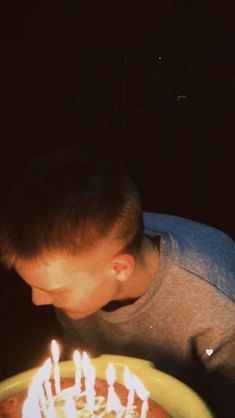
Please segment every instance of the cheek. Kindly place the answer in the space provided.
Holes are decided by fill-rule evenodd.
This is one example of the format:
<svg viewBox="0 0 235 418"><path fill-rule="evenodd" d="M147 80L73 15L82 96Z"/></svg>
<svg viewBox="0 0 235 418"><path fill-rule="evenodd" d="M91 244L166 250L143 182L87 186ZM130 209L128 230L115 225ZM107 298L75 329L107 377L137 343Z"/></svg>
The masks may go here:
<svg viewBox="0 0 235 418"><path fill-rule="evenodd" d="M68 306L69 307L76 307L79 305L83 305L85 304L91 299L92 295L91 289L83 288L79 286L74 286L69 290L57 295L53 295L53 304L59 306L64 307Z"/></svg>
<svg viewBox="0 0 235 418"><path fill-rule="evenodd" d="M74 298L74 297L73 293L60 293L62 294L54 295L53 294L52 301L53 305L54 305L58 307L62 307L72 303Z"/></svg>
<svg viewBox="0 0 235 418"><path fill-rule="evenodd" d="M110 294L112 290L109 282L109 285L106 280L101 280L98 278L94 278L94 276L87 275L83 275L83 277L78 277L74 280L72 285L66 293L66 291L59 295L53 295L53 303L60 306L76 307L74 308L95 304L99 304L108 299Z"/></svg>

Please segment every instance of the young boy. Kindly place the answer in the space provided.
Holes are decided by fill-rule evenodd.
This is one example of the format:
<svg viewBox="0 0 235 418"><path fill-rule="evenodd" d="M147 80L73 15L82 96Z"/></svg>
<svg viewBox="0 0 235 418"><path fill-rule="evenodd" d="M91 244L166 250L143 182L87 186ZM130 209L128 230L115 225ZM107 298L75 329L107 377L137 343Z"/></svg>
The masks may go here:
<svg viewBox="0 0 235 418"><path fill-rule="evenodd" d="M184 381L202 395L219 418L235 417L235 243L221 231L180 217L151 213L143 213L138 192L126 171L117 164L109 161L98 161L85 160L76 153L60 151L43 158L28 169L2 209L0 235L1 260L4 265L15 270L32 289L32 300L36 305L51 304L55 307L57 316L64 329L65 340L71 351L75 348L87 350L91 354L114 353L149 359L160 369Z"/></svg>

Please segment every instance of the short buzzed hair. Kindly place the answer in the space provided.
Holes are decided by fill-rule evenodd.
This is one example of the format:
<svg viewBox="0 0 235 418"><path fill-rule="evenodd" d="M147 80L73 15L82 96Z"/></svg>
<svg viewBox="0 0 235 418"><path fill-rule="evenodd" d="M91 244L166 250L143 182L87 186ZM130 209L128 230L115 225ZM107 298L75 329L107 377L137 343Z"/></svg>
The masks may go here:
<svg viewBox="0 0 235 418"><path fill-rule="evenodd" d="M1 211L0 230L0 261L9 268L13 267L18 258L27 259L40 257L45 251L63 250L71 255L95 246L100 239L108 235L115 224L116 238L123 241L123 251L134 253L138 251L141 245L143 234L143 221L141 204L138 192L132 180L124 168L117 163L99 158L81 155L78 150L61 150L53 152L38 160L28 168L6 201Z"/></svg>

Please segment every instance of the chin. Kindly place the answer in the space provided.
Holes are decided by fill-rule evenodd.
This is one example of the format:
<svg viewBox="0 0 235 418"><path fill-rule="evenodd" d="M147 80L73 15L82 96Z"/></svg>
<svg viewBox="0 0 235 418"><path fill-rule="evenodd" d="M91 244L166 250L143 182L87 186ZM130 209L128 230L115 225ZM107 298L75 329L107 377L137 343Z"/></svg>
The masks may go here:
<svg viewBox="0 0 235 418"><path fill-rule="evenodd" d="M92 314L94 312L90 313L92 312L80 312L69 310L63 309L65 310L63 310L68 317L74 320L77 320L82 319Z"/></svg>

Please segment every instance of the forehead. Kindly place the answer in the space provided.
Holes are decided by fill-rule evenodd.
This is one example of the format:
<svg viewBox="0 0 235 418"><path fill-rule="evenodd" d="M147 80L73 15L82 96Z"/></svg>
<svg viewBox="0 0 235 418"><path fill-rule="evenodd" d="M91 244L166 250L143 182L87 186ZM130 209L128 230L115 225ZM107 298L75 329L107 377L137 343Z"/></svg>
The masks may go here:
<svg viewBox="0 0 235 418"><path fill-rule="evenodd" d="M16 271L30 271L34 272L38 271L50 274L50 272L57 273L67 273L71 274L75 271L82 270L80 271L86 270L91 268L94 263L100 262L105 259L101 257L94 250L92 253L86 252L82 254L72 255L62 252L54 252L46 253L36 258L25 259L21 258L18 259L15 264Z"/></svg>
<svg viewBox="0 0 235 418"><path fill-rule="evenodd" d="M84 274L88 274L92 275L97 272L101 271L104 267L120 249L121 245L120 241L105 239L99 242L99 245L89 250L87 250L76 255L71 255L64 252L55 251L48 252L36 258L26 259L19 258L14 265L15 269L24 280L31 285L43 281L48 281L52 280L59 284L65 281L69 282L69 280L80 272Z"/></svg>
<svg viewBox="0 0 235 418"><path fill-rule="evenodd" d="M58 255L53 257L44 257L36 259L31 259L27 260L23 259L18 259L15 265L15 269L18 273L26 282L32 286L41 286L43 287L46 282L49 286L53 283L56 287L66 283L64 282L69 282L74 273L75 269L75 265L73 260L61 255L61 256Z"/></svg>

